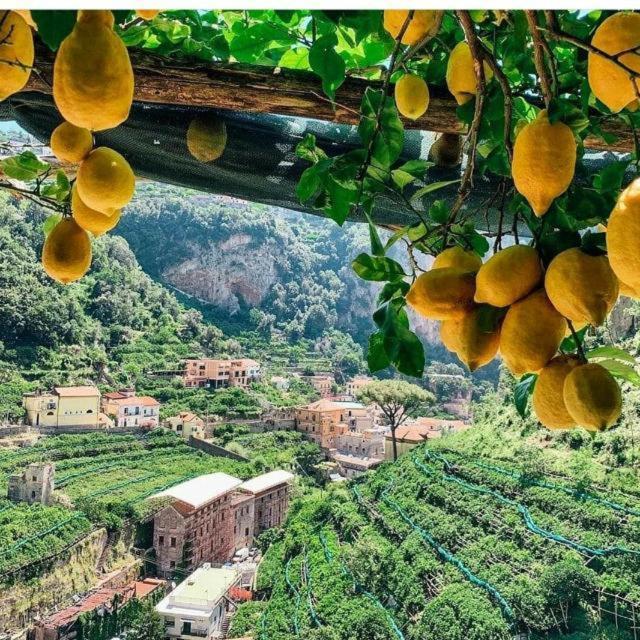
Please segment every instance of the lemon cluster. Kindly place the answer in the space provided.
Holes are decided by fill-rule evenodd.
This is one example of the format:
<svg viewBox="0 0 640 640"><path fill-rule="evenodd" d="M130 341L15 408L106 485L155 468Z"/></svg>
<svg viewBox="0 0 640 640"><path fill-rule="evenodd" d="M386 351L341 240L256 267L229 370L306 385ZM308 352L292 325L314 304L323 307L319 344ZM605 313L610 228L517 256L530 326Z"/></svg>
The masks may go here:
<svg viewBox="0 0 640 640"><path fill-rule="evenodd" d="M407 302L424 317L441 321L440 334L444 346L455 354L472 371L489 363L500 353L507 368L517 377L530 373L540 374L533 396L533 407L540 421L549 428L569 428L579 425L592 430L604 429L615 423L621 412L621 396L619 387L609 372L598 364L584 362L573 356L557 355L562 341L569 333L568 319L576 327L601 325L614 306L619 292L618 280L606 256L592 256L575 247L558 253L545 270L537 250L532 246L514 245L497 252L483 264L478 255L457 246L446 249L436 259L431 269L417 277L407 295Z"/></svg>

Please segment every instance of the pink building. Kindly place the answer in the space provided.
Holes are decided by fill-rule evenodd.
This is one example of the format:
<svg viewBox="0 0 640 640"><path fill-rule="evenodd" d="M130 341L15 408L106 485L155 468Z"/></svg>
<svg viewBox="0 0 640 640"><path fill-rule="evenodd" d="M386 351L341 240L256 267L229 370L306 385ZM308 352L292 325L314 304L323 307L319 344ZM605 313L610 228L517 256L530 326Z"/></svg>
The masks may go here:
<svg viewBox="0 0 640 640"><path fill-rule="evenodd" d="M200 387L216 389L235 386L245 388L250 384L260 379L260 363L251 359L192 359L186 360L183 377L184 387Z"/></svg>
<svg viewBox="0 0 640 640"><path fill-rule="evenodd" d="M128 428L126 427L152 429L158 427L160 402L149 396L137 396L134 389L125 389L115 392L107 393L102 396L102 412L113 419L116 427Z"/></svg>

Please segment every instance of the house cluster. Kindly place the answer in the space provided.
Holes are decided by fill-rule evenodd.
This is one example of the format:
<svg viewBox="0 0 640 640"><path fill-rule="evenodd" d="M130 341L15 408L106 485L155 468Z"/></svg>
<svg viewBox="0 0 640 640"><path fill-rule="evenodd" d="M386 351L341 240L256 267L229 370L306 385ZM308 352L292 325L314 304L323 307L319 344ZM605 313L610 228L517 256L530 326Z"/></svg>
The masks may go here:
<svg viewBox="0 0 640 640"><path fill-rule="evenodd" d="M109 428L154 428L158 426L160 402L149 396L138 396L134 389L126 389L102 395L97 387L91 385L81 386L55 387L49 392L37 391L23 395L23 406L26 412L28 424L35 427L70 430Z"/></svg>
<svg viewBox="0 0 640 640"><path fill-rule="evenodd" d="M257 536L267 529L280 526L285 519L289 503L293 474L282 470L277 470L256 477L244 482L237 478L220 472L197 477L174 486L152 497L167 499L169 503L154 515L154 532L153 543L159 575L172 575L174 570L189 571L205 563L224 563L230 560L238 550L250 547Z"/></svg>

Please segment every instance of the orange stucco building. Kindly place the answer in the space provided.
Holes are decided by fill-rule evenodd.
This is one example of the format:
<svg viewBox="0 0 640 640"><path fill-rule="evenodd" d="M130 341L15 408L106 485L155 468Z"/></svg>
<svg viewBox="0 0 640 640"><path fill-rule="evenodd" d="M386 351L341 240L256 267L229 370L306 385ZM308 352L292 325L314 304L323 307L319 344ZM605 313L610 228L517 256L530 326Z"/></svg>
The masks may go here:
<svg viewBox="0 0 640 640"><path fill-rule="evenodd" d="M216 389L235 386L245 388L252 382L257 381L260 377L260 363L254 360L246 358L240 359L207 359L186 359L183 377L184 387L200 387Z"/></svg>

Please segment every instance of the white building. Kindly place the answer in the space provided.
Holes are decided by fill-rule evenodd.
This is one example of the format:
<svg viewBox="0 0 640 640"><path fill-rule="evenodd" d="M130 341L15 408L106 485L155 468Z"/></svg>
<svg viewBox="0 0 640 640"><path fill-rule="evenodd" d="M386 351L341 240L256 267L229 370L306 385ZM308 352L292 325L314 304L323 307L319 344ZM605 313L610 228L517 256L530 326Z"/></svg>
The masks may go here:
<svg viewBox="0 0 640 640"><path fill-rule="evenodd" d="M155 610L163 618L166 637L170 639L183 639L202 638L212 640L224 637L223 628L227 616L229 591L240 582L241 574L236 569L214 568L207 562L195 571L156 605Z"/></svg>

